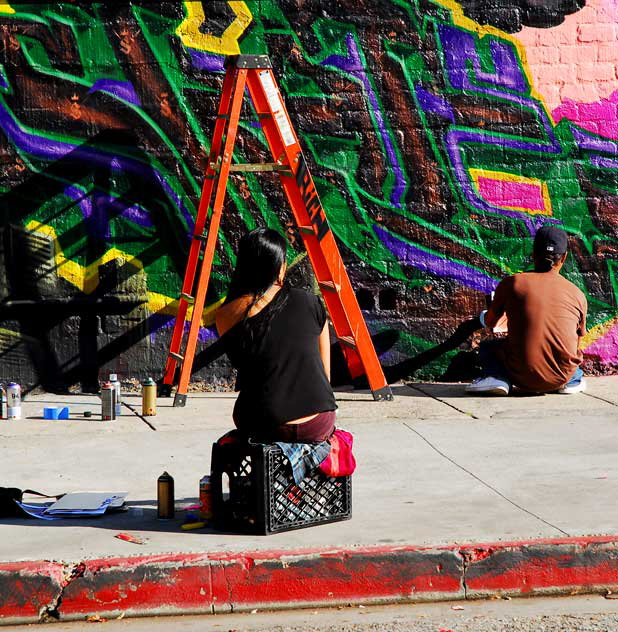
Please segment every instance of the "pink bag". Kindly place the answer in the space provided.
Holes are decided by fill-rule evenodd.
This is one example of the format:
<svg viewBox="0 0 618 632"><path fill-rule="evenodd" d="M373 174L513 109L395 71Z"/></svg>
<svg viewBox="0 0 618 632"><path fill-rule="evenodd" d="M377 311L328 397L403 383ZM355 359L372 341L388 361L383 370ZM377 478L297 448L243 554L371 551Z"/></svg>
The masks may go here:
<svg viewBox="0 0 618 632"><path fill-rule="evenodd" d="M355 470L356 462L352 451L353 443L353 438L352 434L344 430L336 429L329 440L331 447L328 457L319 465L319 469L326 475L330 477L351 476Z"/></svg>

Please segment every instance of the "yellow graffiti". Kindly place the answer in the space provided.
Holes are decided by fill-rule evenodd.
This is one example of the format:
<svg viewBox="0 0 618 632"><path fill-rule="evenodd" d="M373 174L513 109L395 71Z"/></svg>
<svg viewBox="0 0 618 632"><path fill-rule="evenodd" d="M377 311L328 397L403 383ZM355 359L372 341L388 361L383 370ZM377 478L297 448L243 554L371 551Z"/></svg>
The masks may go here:
<svg viewBox="0 0 618 632"><path fill-rule="evenodd" d="M48 237L53 242L54 251L55 269L58 275L86 294L92 293L97 287L99 283L99 267L113 260L118 260L123 265L130 265L139 270L143 270L143 264L139 259L116 248L112 248L96 261L85 267L66 258L60 244L54 228L36 221L31 221L26 226L27 230ZM159 293L147 291L148 301L146 305L150 312L175 316L178 309L178 300ZM202 316L202 326L208 326L214 323L214 315L216 310L224 300L220 300L206 307ZM192 314L192 309L190 306L186 319L190 321Z"/></svg>
<svg viewBox="0 0 618 632"><path fill-rule="evenodd" d="M185 46L224 55L231 55L240 54L239 40L253 19L252 13L244 1L229 0L228 4L234 13L236 17L220 37L200 32L200 28L205 20L205 16L202 2L196 1L185 1L187 12L187 17L179 26L176 31Z"/></svg>
<svg viewBox="0 0 618 632"><path fill-rule="evenodd" d="M0 1L0 13L12 14L16 13L15 9L12 8L8 2L6 2Z"/></svg>
<svg viewBox="0 0 618 632"><path fill-rule="evenodd" d="M618 324L618 315L605 321L591 328L581 340L581 348L585 350L598 340L608 334L611 329Z"/></svg>
<svg viewBox="0 0 618 632"><path fill-rule="evenodd" d="M523 212L530 214L535 214L552 215L552 206L547 183L539 179L526 177L510 173L483 169L472 168L468 171L475 185L477 193L480 195L480 188L479 179L482 177L504 182L512 182L535 186L539 188L543 199L544 205L544 209L531 209L526 207L506 206L501 206L501 208Z"/></svg>

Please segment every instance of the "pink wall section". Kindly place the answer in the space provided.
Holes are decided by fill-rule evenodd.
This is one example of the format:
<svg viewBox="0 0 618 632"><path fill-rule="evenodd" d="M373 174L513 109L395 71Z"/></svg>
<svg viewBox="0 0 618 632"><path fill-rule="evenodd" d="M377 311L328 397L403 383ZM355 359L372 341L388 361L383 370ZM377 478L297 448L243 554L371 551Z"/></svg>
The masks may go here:
<svg viewBox="0 0 618 632"><path fill-rule="evenodd" d="M516 37L524 44L530 72L535 87L557 122L565 117L596 133L618 139L618 0L588 0L586 7L567 17L562 25L549 29L524 28Z"/></svg>

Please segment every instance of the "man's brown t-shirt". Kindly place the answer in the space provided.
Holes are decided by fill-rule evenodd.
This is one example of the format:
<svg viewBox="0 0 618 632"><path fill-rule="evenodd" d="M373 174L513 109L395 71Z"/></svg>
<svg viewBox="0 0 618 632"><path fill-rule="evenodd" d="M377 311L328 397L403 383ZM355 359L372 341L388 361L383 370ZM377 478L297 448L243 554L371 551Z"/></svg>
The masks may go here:
<svg viewBox="0 0 618 632"><path fill-rule="evenodd" d="M583 357L579 348L579 338L585 334L586 326L587 300L580 289L552 269L548 272L525 272L504 279L498 286L491 306L486 315L485 321L486 327L493 327L505 312L508 319L508 335L506 343L499 353L515 385L524 389L537 392L546 392L560 388L572 377Z"/></svg>

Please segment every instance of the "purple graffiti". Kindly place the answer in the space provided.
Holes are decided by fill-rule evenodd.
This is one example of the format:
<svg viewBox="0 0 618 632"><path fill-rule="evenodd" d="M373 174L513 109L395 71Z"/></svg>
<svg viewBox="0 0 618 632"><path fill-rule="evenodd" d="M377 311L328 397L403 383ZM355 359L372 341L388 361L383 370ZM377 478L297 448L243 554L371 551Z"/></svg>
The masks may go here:
<svg viewBox="0 0 618 632"><path fill-rule="evenodd" d="M429 252L405 241L378 226L374 226L373 229L384 244L397 258L401 262L412 266L420 270L439 277L452 279L467 287L487 293L493 291L499 282L485 273L471 266L462 263L454 262L444 257Z"/></svg>
<svg viewBox="0 0 618 632"><path fill-rule="evenodd" d="M438 115L442 118L455 124L455 114L453 108L446 98L440 95L437 95L426 90L419 84L415 84L415 90L416 96L420 105L425 112L430 112Z"/></svg>
<svg viewBox="0 0 618 632"><path fill-rule="evenodd" d="M470 62L477 73L481 71L474 36L451 26L439 27L439 33L446 60L447 70L453 86L459 89L487 95L512 103L518 107L534 111L545 132L545 140L517 138L510 136L475 130L450 129L445 135L444 142L456 177L465 198L472 206L480 210L522 220L532 236L543 223L562 223L554 218L531 216L523 212L508 210L490 204L481 197L470 181L462 147L463 143L486 145L493 145L501 151L508 150L556 154L562 153L562 147L555 134L553 126L542 106L529 97L515 94L506 90L524 92L528 87L521 75L521 68L512 48L491 49L496 70L493 74L481 73L481 79L501 89L494 89L470 83L466 64ZM434 111L435 105L432 100L418 100L422 107L428 107L430 111Z"/></svg>
<svg viewBox="0 0 618 632"><path fill-rule="evenodd" d="M100 79L95 82L89 90L90 93L101 91L108 93L135 106L141 106L141 101L134 88L130 82L121 81L109 79Z"/></svg>
<svg viewBox="0 0 618 632"><path fill-rule="evenodd" d="M489 204L479 195L469 179L461 148L461 143L474 143L495 145L504 148L518 150L539 151L539 147L546 147L540 143L521 141L489 133L458 130L449 130L445 136L445 141L448 154L465 197L473 206L487 212L498 213L504 216L523 220L529 232L532 236L541 225L549 223L556 224L562 221L544 216L530 216L521 212L508 210Z"/></svg>
<svg viewBox="0 0 618 632"><path fill-rule="evenodd" d="M483 70L482 63L477 50L477 42L475 36L450 25L441 24L438 28L439 35L443 50L449 79L453 87L459 90L476 89L483 86L478 84L488 84L502 90L509 90L524 94L528 92L528 84L518 62L518 58L513 47L505 42L492 39L489 42L489 49L495 72L487 72ZM470 63L474 72L474 83L470 76Z"/></svg>
<svg viewBox="0 0 618 632"><path fill-rule="evenodd" d="M616 158L596 155L590 156L591 164L596 167L611 169L618 169L618 142L612 140L599 138L570 124L570 129L573 135L574 140L580 149L595 152L602 152L611 156L616 156Z"/></svg>
<svg viewBox="0 0 618 632"><path fill-rule="evenodd" d="M158 338L156 334L165 329L172 329L175 324L175 317L159 313L152 313L149 318L150 339L153 344L157 342ZM201 326L198 331L198 341L202 344L213 342L218 339L218 335L214 329L210 327L205 327ZM185 322L183 335L187 336L190 325L190 322Z"/></svg>
<svg viewBox="0 0 618 632"><path fill-rule="evenodd" d="M77 186L67 186L64 191L65 195L76 201L82 213L86 229L91 235L111 239L110 226L110 215L114 216L118 215L140 226L149 228L153 226L147 211L137 205L128 207L120 200L103 191L85 192Z"/></svg>
<svg viewBox="0 0 618 632"><path fill-rule="evenodd" d="M353 34L348 33L346 37L346 44L349 56L345 57L338 55L331 55L321 62L321 65L331 65L342 70L358 80L363 86L372 109L378 131L383 143L387 156L395 177L395 182L390 200L393 205L398 208L403 208L403 199L407 186L404 171L399 161L396 150L391 138L376 94L369 78L364 68L356 42Z"/></svg>
<svg viewBox="0 0 618 632"><path fill-rule="evenodd" d="M88 164L94 168L109 168L113 165L117 168L148 180L153 176L181 213L188 225L188 235L193 232L194 220L180 197L175 192L160 172L149 164L141 162L135 159L67 142L45 137L40 137L23 129L19 123L6 108L4 104L0 102L0 125L11 142L21 150L37 158L49 161L59 160L71 153L76 163Z"/></svg>
<svg viewBox="0 0 618 632"><path fill-rule="evenodd" d="M223 56L196 50L194 49L190 49L191 62L194 67L200 70L204 70L210 72L224 72L224 65L225 57Z"/></svg>
<svg viewBox="0 0 618 632"><path fill-rule="evenodd" d="M569 127L575 142L581 149L606 153L612 155L618 155L618 141L600 138L571 124Z"/></svg>

